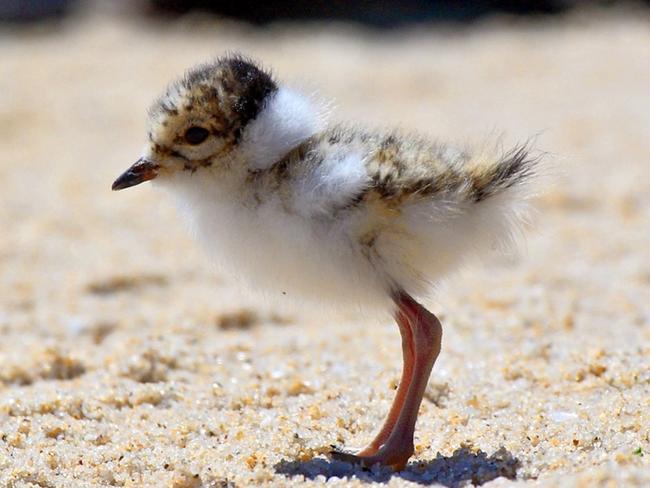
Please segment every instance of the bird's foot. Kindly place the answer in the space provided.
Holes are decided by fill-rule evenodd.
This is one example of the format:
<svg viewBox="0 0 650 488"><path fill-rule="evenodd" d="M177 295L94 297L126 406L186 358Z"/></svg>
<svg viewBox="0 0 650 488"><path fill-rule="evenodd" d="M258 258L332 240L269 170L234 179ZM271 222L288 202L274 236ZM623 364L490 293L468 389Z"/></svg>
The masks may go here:
<svg viewBox="0 0 650 488"><path fill-rule="evenodd" d="M328 454L332 459L336 460L360 465L364 467L370 467L376 464L390 467L394 471L400 471L404 469L409 459L413 453L413 447L403 446L390 446L385 444L379 449L370 446L357 452L335 448Z"/></svg>

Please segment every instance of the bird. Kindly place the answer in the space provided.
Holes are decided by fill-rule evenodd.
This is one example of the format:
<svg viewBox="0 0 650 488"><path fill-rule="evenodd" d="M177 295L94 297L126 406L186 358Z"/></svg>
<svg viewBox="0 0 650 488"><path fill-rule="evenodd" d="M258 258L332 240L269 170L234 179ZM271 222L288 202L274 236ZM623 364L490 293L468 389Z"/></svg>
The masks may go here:
<svg viewBox="0 0 650 488"><path fill-rule="evenodd" d="M377 464L401 471L414 453L414 435L418 411L434 364L441 350L442 328L439 319L422 305L442 279L472 259L499 246L514 243L528 219L539 160L527 142L508 150L460 148L397 128L370 128L352 123L332 121L326 102L281 82L259 62L243 55L229 53L192 68L170 85L148 110L148 139L140 158L115 180L111 189L120 190L148 181L172 196L210 258L226 271L260 289L279 292L310 303L322 303L393 315L401 336L403 367L395 398L382 426L367 446L359 450L332 448L330 458L368 467Z"/></svg>

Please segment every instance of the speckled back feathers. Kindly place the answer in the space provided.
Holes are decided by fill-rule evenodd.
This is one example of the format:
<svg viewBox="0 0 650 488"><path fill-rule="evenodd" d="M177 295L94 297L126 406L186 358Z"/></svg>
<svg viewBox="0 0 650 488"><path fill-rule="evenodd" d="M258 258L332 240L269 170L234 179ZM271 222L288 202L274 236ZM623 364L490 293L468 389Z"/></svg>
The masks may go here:
<svg viewBox="0 0 650 488"><path fill-rule="evenodd" d="M371 131L346 124L337 124L309 138L265 171L251 173L251 180L265 178L265 184L279 189L338 153L357 153L365 166L370 181L347 202L331 212L352 209L365 201L379 199L388 207L397 208L406 203L426 199L453 200L456 205L475 204L516 185L522 185L535 176L539 158L531 154L527 145L521 145L497 157L458 150L443 144L437 144L416 135L402 133L398 131Z"/></svg>

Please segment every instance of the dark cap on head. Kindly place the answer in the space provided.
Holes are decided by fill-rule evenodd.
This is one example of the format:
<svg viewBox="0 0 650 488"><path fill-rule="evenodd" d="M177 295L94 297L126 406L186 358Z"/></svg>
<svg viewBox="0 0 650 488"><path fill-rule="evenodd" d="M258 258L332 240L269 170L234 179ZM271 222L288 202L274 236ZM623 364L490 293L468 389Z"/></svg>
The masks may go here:
<svg viewBox="0 0 650 488"><path fill-rule="evenodd" d="M180 80L172 85L164 96L158 100L150 110L150 115L154 119L161 115L185 111L190 112L197 110L211 113L218 126L222 127L223 135L230 131L236 136L252 120L256 118L271 94L278 90L272 76L251 60L239 55L232 55L217 59L215 62L204 64L192 69ZM181 97L169 96L175 92ZM180 104L175 100L181 100Z"/></svg>

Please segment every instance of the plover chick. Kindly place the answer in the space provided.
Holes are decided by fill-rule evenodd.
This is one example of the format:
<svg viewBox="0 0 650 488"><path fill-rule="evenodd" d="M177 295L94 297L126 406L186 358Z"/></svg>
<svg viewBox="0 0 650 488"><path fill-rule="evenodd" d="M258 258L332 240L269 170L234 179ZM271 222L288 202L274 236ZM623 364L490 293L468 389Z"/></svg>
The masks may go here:
<svg viewBox="0 0 650 488"><path fill-rule="evenodd" d="M535 171L535 162L524 146L501 154L462 151L396 131L371 131L344 124L328 124L323 110L307 96L283 86L253 61L239 56L227 56L194 69L171 85L149 110L148 140L141 158L115 181L112 188L117 191L152 179L175 197L208 252L234 275L248 279L255 287L338 305L351 305L393 313L402 338L403 372L394 401L383 425L368 446L357 452L333 451L332 457L368 465L379 463L402 469L414 451L413 437L418 411L432 367L440 351L442 331L439 320L415 300L426 296L437 281L460 265L468 257L508 240L521 222L529 194L527 183Z"/></svg>

